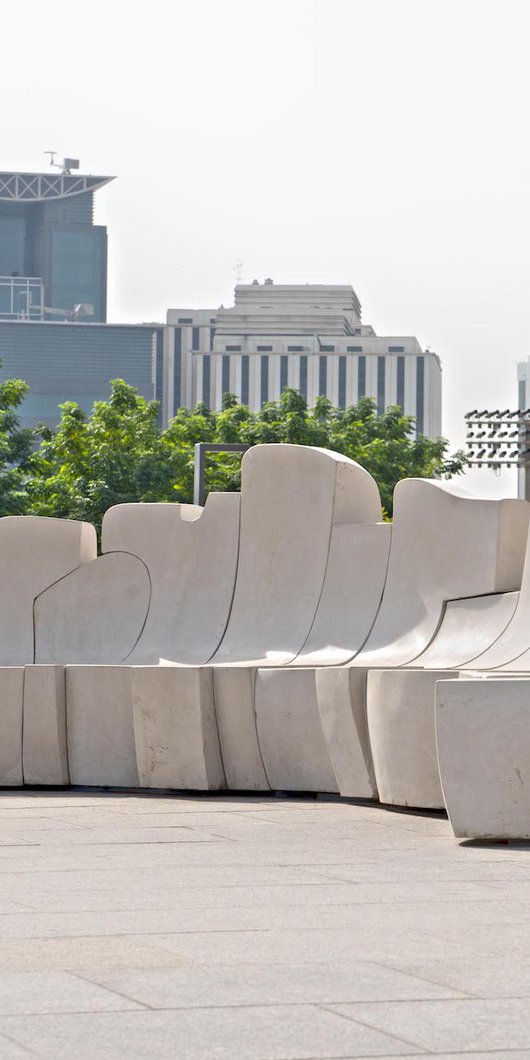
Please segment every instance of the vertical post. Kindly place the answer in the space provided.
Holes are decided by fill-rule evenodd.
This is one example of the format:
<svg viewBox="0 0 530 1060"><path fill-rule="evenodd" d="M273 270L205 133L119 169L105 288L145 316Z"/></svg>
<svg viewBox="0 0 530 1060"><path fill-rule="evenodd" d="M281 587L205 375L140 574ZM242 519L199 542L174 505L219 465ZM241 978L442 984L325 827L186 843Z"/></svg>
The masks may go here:
<svg viewBox="0 0 530 1060"><path fill-rule="evenodd" d="M204 506L205 500L205 465L206 447L204 443L195 443L194 474L194 493L193 502L197 505Z"/></svg>
<svg viewBox="0 0 530 1060"><path fill-rule="evenodd" d="M530 454L530 424L528 420L526 420L524 434L525 449L524 462L524 499L530 502L530 462L529 458Z"/></svg>

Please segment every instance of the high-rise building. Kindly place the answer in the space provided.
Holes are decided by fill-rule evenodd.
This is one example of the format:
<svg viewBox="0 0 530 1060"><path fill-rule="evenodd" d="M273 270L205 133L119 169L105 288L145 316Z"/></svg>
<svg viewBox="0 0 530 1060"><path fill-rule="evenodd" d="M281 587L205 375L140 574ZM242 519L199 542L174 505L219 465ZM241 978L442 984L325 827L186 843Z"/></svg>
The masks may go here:
<svg viewBox="0 0 530 1060"><path fill-rule="evenodd" d="M164 422L169 421L179 406L192 407L201 401L213 409L221 408L223 394L230 392L256 411L267 401L276 400L287 385L301 391L311 407L321 394L343 409L365 396L373 397L381 414L388 406L397 404L416 419L417 432L432 438L441 434L441 366L439 357L429 350L423 350L415 336L378 336L370 325L362 324L360 301L350 285L278 285L267 279L264 283L237 284L233 308L212 309L168 309L164 358Z"/></svg>
<svg viewBox="0 0 530 1060"><path fill-rule="evenodd" d="M87 319L100 323L106 321L107 257L107 229L93 223L94 193L115 178L80 175L64 171L43 173L0 172L0 320L45 320L65 318Z"/></svg>

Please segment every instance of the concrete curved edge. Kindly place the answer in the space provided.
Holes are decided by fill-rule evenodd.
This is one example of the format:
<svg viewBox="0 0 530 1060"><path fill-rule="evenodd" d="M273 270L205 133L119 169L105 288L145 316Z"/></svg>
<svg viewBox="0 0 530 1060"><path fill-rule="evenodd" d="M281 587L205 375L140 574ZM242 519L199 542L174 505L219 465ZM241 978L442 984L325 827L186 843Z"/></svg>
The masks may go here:
<svg viewBox="0 0 530 1060"><path fill-rule="evenodd" d="M11 516L0 518L0 665L12 666L30 664L34 659L34 638L33 605L39 594L58 580L96 558L97 544L95 529L89 523L29 516Z"/></svg>
<svg viewBox="0 0 530 1060"><path fill-rule="evenodd" d="M163 658L183 664L195 665L208 662L222 640L231 610L237 568L239 545L240 494L212 494L208 496L204 509L194 505L170 504L125 504L109 509L103 520L102 537L102 553L124 551L132 553L145 563L151 579L151 598L148 617L142 634L129 657L129 663L137 665L153 665Z"/></svg>
<svg viewBox="0 0 530 1060"><path fill-rule="evenodd" d="M126 552L109 552L66 575L41 593L34 601L35 658L36 664L116 664L124 662L132 653L141 635L148 617L151 597L151 581L148 569L141 559Z"/></svg>

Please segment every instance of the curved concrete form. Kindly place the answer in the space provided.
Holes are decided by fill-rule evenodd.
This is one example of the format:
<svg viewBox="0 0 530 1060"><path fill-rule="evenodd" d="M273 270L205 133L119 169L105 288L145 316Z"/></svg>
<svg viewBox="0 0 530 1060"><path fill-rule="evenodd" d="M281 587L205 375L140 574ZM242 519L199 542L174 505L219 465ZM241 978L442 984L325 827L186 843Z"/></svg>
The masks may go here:
<svg viewBox="0 0 530 1060"><path fill-rule="evenodd" d="M318 607L325 579L332 527L348 523L376 522L381 519L380 499L376 484L369 474L358 465L339 454L310 447L280 444L257 446L245 453L242 464L241 521L240 551L232 611L224 638L211 662L221 665L275 665L288 663L296 657L308 638Z"/></svg>
<svg viewBox="0 0 530 1060"><path fill-rule="evenodd" d="M467 679L438 682L436 696L436 726L439 764L446 807L455 837L479 838L530 839L530 678L514 678L493 680Z"/></svg>
<svg viewBox="0 0 530 1060"><path fill-rule="evenodd" d="M137 644L147 619L151 592L149 573L144 563L135 556L118 552L106 554L66 576L38 596L34 604L35 627L35 661L42 664L92 663L102 665L124 662Z"/></svg>
<svg viewBox="0 0 530 1060"><path fill-rule="evenodd" d="M419 656L414 667L369 671L367 683L367 706L370 746L373 754L375 776L380 799L385 803L426 808L443 808L436 749L434 714L436 680L458 676L458 668L473 659L475 655L500 637L514 613L519 595L515 592L447 602L440 630L427 650Z"/></svg>
<svg viewBox="0 0 530 1060"><path fill-rule="evenodd" d="M335 666L350 658L352 651L360 650L372 627L381 601L389 556L391 524L350 524L333 526L324 585L313 624L306 642L292 664L282 668L260 669L256 673L255 702L258 734L263 762L271 787L292 790L333 791L338 789L326 742L315 686L315 669L317 665Z"/></svg>
<svg viewBox="0 0 530 1060"><path fill-rule="evenodd" d="M428 649L440 625L446 601L456 598L511 592L520 589L528 529L530 507L526 502L513 500L488 500L472 497L463 491L439 482L409 479L399 483L395 491L394 519L388 572L381 606L371 634L364 648L349 665L363 669L403 667L412 663ZM361 700L366 685L361 679L351 683L345 666L336 672L329 668L318 672L316 685L319 702L329 718L334 702L340 715L339 732L350 723L350 740L354 741L359 727L350 720L366 711L366 701ZM353 772L342 794L355 795ZM371 750L368 745L361 749L361 759L365 761ZM328 752L333 761L335 747L328 742ZM361 699L354 703L350 697L353 693Z"/></svg>
<svg viewBox="0 0 530 1060"><path fill-rule="evenodd" d="M214 697L228 788L259 790L268 788L256 730L254 697L255 671L261 666L284 666L293 661L307 642L324 595L324 607L330 606L327 593L323 595L333 530L338 527L334 551L342 550L350 538L344 526L381 520L380 498L375 482L365 470L341 455L313 448L287 445L269 445L252 448L243 457L240 552L234 599L226 634L212 661L214 665ZM330 578L336 578L336 561L332 560ZM379 535L384 554L385 532Z"/></svg>
<svg viewBox="0 0 530 1060"><path fill-rule="evenodd" d="M34 657L33 602L40 593L68 573L95 559L97 552L96 531L91 525L81 522L25 516L13 516L0 519L0 665L11 666L33 663Z"/></svg>
<svg viewBox="0 0 530 1060"><path fill-rule="evenodd" d="M228 494L209 494L204 509L194 505L170 504L123 504L110 509L104 517L102 531L102 553L125 551L137 556L147 567L151 581L151 597L148 616L141 636L128 661L135 664L157 664L162 659L190 665L207 662L215 651L225 631L233 596L238 556L240 495Z"/></svg>

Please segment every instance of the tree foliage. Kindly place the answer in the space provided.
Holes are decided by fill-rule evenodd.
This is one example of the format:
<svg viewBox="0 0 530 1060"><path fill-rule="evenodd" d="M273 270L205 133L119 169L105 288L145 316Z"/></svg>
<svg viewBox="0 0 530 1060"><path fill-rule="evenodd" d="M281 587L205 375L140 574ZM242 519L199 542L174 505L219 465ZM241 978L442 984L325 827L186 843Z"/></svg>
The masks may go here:
<svg viewBox="0 0 530 1060"><path fill-rule="evenodd" d="M0 384L0 516L24 514L27 508L26 482L29 471L33 446L33 431L21 429L17 412L25 397L29 387L22 380L12 379Z"/></svg>
<svg viewBox="0 0 530 1060"><path fill-rule="evenodd" d="M196 442L287 443L325 447L347 455L367 469L378 482L386 515L391 516L393 488L404 477L450 477L463 471L465 459L461 451L448 458L446 440L415 437L414 421L396 405L378 417L374 400L366 397L344 411L334 407L327 398L320 397L310 411L303 395L287 387L277 402L269 402L256 414L231 395L225 395L221 412L215 413L202 404L191 410L181 408L165 431L158 426L158 403L148 401L122 380L112 382L110 400L97 402L88 417L75 402L61 405L61 420L56 430L40 428L40 448L29 456L28 432L19 431L15 411L25 393L25 385L15 380L0 387L0 501L3 515L10 511L87 520L99 527L106 509L121 502L191 502L193 494L194 446ZM240 455L220 454L207 459L206 491L239 489L240 482Z"/></svg>

